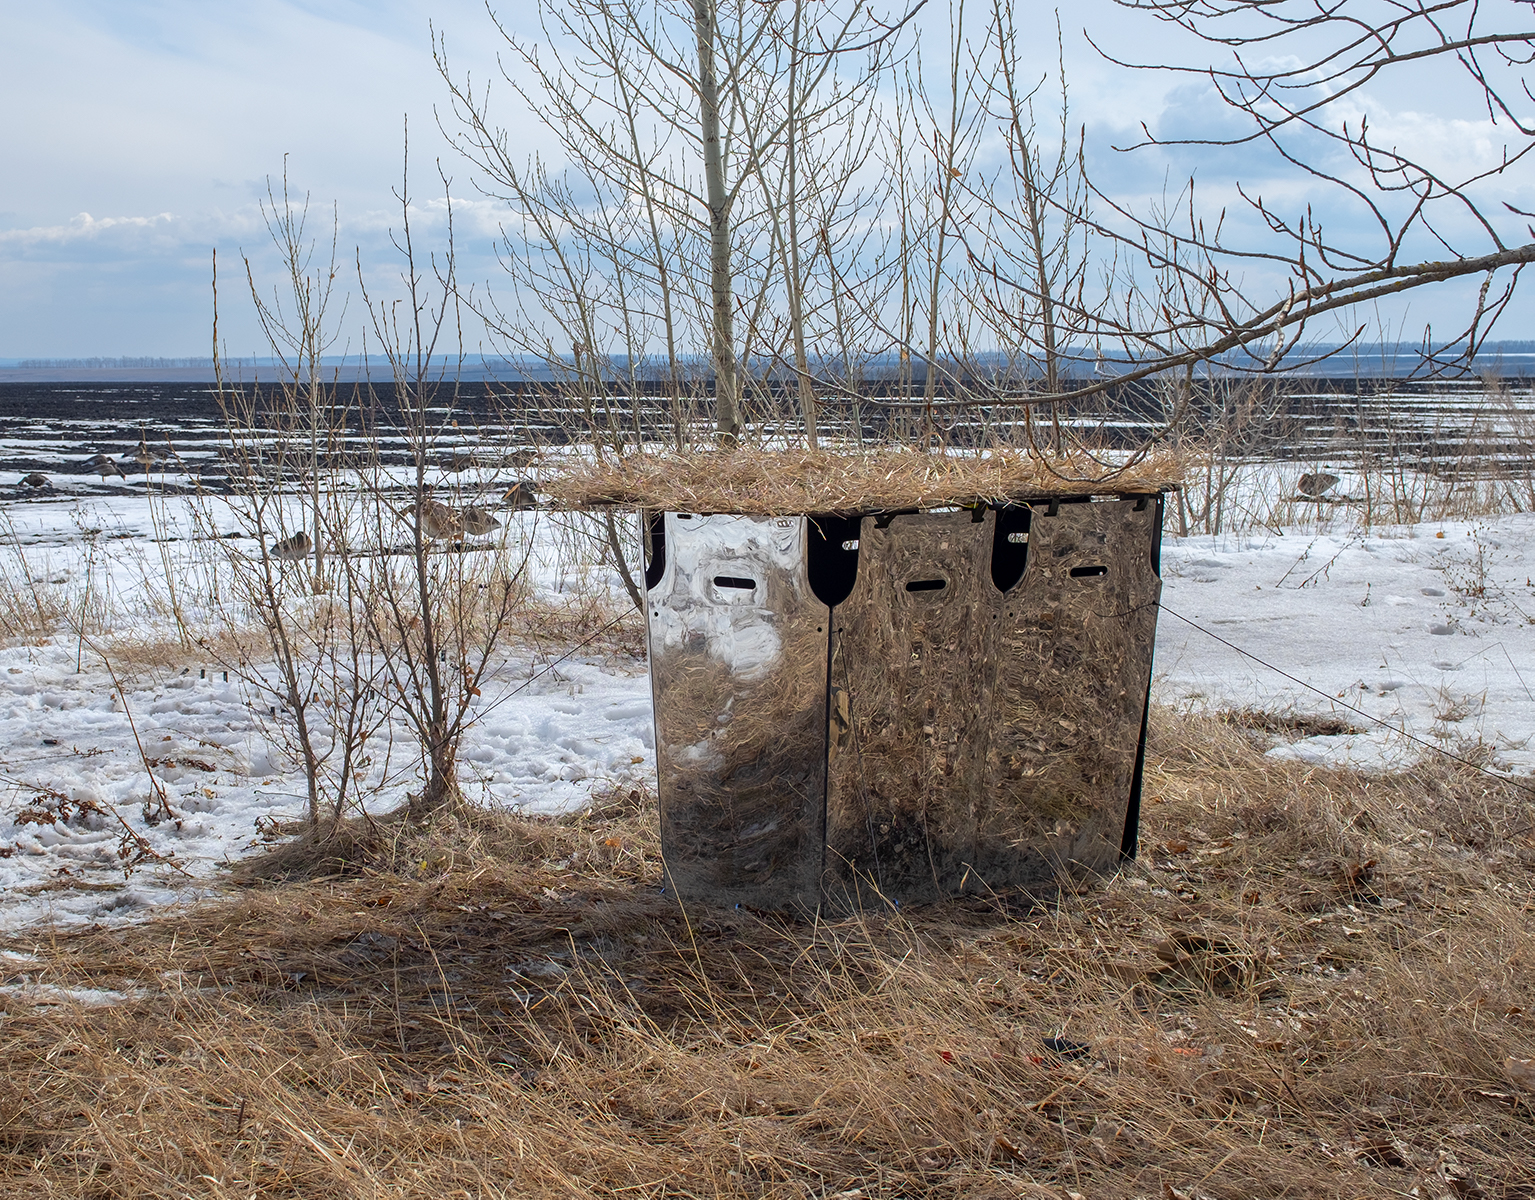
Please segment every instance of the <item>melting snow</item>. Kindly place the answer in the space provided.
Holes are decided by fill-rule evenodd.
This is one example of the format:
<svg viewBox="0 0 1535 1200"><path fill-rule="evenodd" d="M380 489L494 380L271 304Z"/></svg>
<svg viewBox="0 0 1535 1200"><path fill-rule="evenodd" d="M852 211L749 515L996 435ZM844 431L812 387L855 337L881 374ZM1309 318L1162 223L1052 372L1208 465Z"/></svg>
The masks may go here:
<svg viewBox="0 0 1535 1200"><path fill-rule="evenodd" d="M1364 733L1307 739L1277 747L1272 754L1381 767L1401 766L1424 753L1421 741L1453 752L1479 741L1495 752L1498 766L1527 774L1535 767L1535 513L1351 533L1311 534L1292 530L1168 540L1163 551L1164 590L1155 660L1154 695L1163 702L1337 716ZM1296 678L1287 678L1231 648L1235 647ZM1229 646L1190 625L1181 616L1225 640Z"/></svg>

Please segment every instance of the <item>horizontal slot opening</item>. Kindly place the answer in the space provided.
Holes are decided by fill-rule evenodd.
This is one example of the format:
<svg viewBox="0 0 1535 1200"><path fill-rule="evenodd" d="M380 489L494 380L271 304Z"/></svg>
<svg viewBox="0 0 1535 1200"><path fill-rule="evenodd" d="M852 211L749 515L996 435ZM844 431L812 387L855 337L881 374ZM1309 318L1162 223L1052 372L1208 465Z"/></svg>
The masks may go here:
<svg viewBox="0 0 1535 1200"><path fill-rule="evenodd" d="M721 575L714 578L714 583L716 587L747 590L755 590L756 582L749 578L726 576Z"/></svg>
<svg viewBox="0 0 1535 1200"><path fill-rule="evenodd" d="M1069 573L1072 578L1083 578L1103 576L1107 574L1109 568L1105 565L1095 565L1091 566L1077 567L1071 569Z"/></svg>
<svg viewBox="0 0 1535 1200"><path fill-rule="evenodd" d="M942 579L926 579L909 581L905 586L908 592L940 591L946 587L946 581Z"/></svg>

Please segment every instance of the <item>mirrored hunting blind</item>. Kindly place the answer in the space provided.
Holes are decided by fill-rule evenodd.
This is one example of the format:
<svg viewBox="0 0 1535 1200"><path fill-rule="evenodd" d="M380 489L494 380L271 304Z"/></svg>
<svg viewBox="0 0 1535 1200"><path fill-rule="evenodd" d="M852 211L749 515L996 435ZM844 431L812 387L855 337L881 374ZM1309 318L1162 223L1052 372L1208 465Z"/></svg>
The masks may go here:
<svg viewBox="0 0 1535 1200"><path fill-rule="evenodd" d="M688 901L807 913L917 903L954 895L1046 890L1062 872L1108 872L1135 849L1146 713L1157 611L1163 501L1159 490L1109 496L1077 495L939 509L832 516L753 516L670 511L651 517L647 600L663 847L669 886Z"/></svg>

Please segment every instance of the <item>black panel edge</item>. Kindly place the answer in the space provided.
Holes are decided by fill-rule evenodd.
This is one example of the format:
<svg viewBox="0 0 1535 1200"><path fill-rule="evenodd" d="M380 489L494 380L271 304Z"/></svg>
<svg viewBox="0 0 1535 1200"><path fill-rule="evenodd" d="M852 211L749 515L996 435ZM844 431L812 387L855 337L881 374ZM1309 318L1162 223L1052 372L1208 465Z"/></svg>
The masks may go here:
<svg viewBox="0 0 1535 1200"><path fill-rule="evenodd" d="M1134 860L1138 853L1139 823L1142 800L1143 781L1148 731L1151 694L1151 685L1149 677L1145 700L1135 763L1133 771L1120 850L1120 861Z"/></svg>
<svg viewBox="0 0 1535 1200"><path fill-rule="evenodd" d="M834 608L850 595L856 583L860 548L844 549L844 544L859 540L862 520L859 516L842 516L826 514L813 514L806 517L806 564L808 581L814 595L829 608Z"/></svg>
<svg viewBox="0 0 1535 1200"><path fill-rule="evenodd" d="M1156 628L1153 624L1153 656L1152 667L1149 671L1140 733L1121 842L1120 861L1134 860L1138 853L1139 827L1151 697L1151 681L1154 674L1154 642ZM1154 571L1160 579L1160 559L1165 511L1165 494L1159 493L1156 497L1155 525L1152 534L1151 560Z"/></svg>
<svg viewBox="0 0 1535 1200"><path fill-rule="evenodd" d="M644 582L647 591L655 588L660 581L665 569L666 561L666 547L664 513L659 512L651 512L644 515L649 539L649 560L646 566Z"/></svg>

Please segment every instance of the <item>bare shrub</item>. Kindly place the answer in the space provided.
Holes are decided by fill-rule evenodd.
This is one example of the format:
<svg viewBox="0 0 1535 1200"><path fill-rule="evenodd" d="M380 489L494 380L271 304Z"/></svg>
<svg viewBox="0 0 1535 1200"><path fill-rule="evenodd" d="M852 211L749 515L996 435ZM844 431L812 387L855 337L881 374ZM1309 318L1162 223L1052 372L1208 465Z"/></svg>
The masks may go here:
<svg viewBox="0 0 1535 1200"><path fill-rule="evenodd" d="M214 563L205 573L210 632L199 644L224 671L235 674L251 695L257 712L267 711L266 732L295 759L305 780L307 831L311 840L328 837L351 805L360 803L366 743L384 723L380 660L365 617L367 599L351 573L326 564L326 547L348 548L356 506L329 466L337 439L345 440L349 412L323 377L322 353L334 338L328 311L336 266L333 240L329 263L313 266L314 244L305 238L308 204L294 205L284 176L280 207L271 186L263 214L284 266L283 289L263 300L248 259L245 268L251 298L280 370L275 386L235 387L218 374L228 486L224 494L196 493L190 511L201 545L212 548ZM215 366L221 362L215 311Z"/></svg>
<svg viewBox="0 0 1535 1200"><path fill-rule="evenodd" d="M407 161L405 181L397 195L401 208L402 296L393 300L372 296L362 284L371 326L392 386L387 410L404 440L404 462L398 469L385 461L376 436L366 447L358 480L364 502L360 526L375 552L347 554L344 567L351 588L365 597L368 633L382 652L380 663L394 714L409 727L420 754L424 778L422 790L410 796L410 812L417 818L461 804L457 748L471 722L514 616L525 600L532 533L513 520L504 524L479 505L448 504L439 493L455 498L434 479L445 443L452 439L455 378L433 360L440 343L460 329L450 201L447 251L429 276L417 259L411 232ZM374 428L382 407L373 396Z"/></svg>

